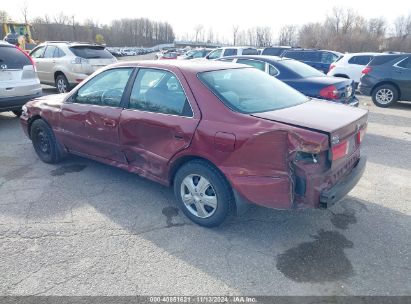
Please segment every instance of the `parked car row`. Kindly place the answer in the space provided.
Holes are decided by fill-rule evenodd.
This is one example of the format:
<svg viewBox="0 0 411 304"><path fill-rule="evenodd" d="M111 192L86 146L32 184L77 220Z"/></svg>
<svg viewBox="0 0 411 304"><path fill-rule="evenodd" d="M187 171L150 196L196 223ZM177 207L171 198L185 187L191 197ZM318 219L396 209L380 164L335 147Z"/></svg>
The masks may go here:
<svg viewBox="0 0 411 304"><path fill-rule="evenodd" d="M108 47L107 49L112 55L116 57L131 56L142 55L147 54L152 52L152 49L150 48L139 48L135 47L127 48L120 48Z"/></svg>

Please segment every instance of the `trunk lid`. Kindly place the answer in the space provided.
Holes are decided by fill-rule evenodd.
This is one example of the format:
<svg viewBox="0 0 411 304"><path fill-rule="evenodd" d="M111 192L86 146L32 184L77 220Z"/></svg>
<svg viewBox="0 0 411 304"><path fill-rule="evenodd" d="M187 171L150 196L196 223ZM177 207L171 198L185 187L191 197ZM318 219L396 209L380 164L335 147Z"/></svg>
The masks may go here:
<svg viewBox="0 0 411 304"><path fill-rule="evenodd" d="M367 122L368 112L365 110L331 102L317 100L312 100L293 107L267 112L252 114L253 116L268 120L274 121L321 132L329 135L331 145L335 144L347 138L360 130L359 129L364 128Z"/></svg>

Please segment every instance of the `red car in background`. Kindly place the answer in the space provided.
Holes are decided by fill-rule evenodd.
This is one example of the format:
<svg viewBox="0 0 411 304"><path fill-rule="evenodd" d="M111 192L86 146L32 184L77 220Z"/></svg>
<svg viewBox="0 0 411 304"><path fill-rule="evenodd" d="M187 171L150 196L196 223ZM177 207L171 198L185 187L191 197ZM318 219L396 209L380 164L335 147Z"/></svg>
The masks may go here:
<svg viewBox="0 0 411 304"><path fill-rule="evenodd" d="M24 131L29 136L38 155L46 163L57 163L67 152L90 158L133 172L165 185L173 186L177 200L185 214L197 224L210 227L220 225L231 211L242 212L249 203L279 209L328 207L346 195L360 179L365 167L365 157L360 155L360 148L367 123L367 112L361 109L310 99L278 80L256 69L246 66L225 62L155 61L117 63L98 71L67 95L51 95L33 100L24 107L21 122Z"/></svg>

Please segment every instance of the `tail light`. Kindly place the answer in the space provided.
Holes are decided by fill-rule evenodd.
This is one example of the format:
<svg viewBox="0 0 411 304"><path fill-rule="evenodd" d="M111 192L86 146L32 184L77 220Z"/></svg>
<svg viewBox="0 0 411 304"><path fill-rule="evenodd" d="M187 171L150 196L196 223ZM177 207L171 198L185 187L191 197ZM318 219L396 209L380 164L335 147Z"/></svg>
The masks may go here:
<svg viewBox="0 0 411 304"><path fill-rule="evenodd" d="M16 48L24 54L30 61L33 66L34 70L35 72L36 70L36 65L32 57L26 52L19 47L17 45Z"/></svg>
<svg viewBox="0 0 411 304"><path fill-rule="evenodd" d="M333 85L329 86L328 86L322 89L321 89L319 94L322 98L329 99L338 99L339 97L338 91L336 87Z"/></svg>
<svg viewBox="0 0 411 304"><path fill-rule="evenodd" d="M335 64L331 64L329 68L329 72L337 66Z"/></svg>
<svg viewBox="0 0 411 304"><path fill-rule="evenodd" d="M372 67L366 67L362 70L362 74L364 75L370 73L372 71Z"/></svg>
<svg viewBox="0 0 411 304"><path fill-rule="evenodd" d="M349 146L349 142L346 140L332 147L332 161L337 160L342 158L348 154Z"/></svg>
<svg viewBox="0 0 411 304"><path fill-rule="evenodd" d="M366 128L363 128L359 130L356 137L357 139L357 143L358 145L362 143L364 136L366 132Z"/></svg>

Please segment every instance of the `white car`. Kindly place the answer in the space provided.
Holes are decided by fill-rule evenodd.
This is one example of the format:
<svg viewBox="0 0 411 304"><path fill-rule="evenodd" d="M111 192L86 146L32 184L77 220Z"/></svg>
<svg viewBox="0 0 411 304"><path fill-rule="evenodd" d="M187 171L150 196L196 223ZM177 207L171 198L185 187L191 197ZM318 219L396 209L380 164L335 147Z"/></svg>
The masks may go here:
<svg viewBox="0 0 411 304"><path fill-rule="evenodd" d="M36 63L37 73L41 83L44 84L55 86L59 93L65 93L82 81L97 70L105 66L118 61L110 52L106 50L104 46L84 43L68 42L46 42L41 44L31 51L30 55Z"/></svg>
<svg viewBox="0 0 411 304"><path fill-rule="evenodd" d="M329 76L339 77L351 79L357 84L360 82L360 78L362 74L362 71L369 62L376 56L380 55L380 53L348 53L350 54L345 54L338 60L330 65L330 68L327 74Z"/></svg>
<svg viewBox="0 0 411 304"><path fill-rule="evenodd" d="M218 48L210 52L205 58L211 60L217 59L223 57L229 56L244 55L259 55L259 52L257 48L251 47L221 47L223 48Z"/></svg>
<svg viewBox="0 0 411 304"><path fill-rule="evenodd" d="M0 41L0 112L11 111L16 115L20 116L22 112L22 106L28 101L42 95L42 90L39 79L36 72L35 65L31 58L22 50L6 42Z"/></svg>

